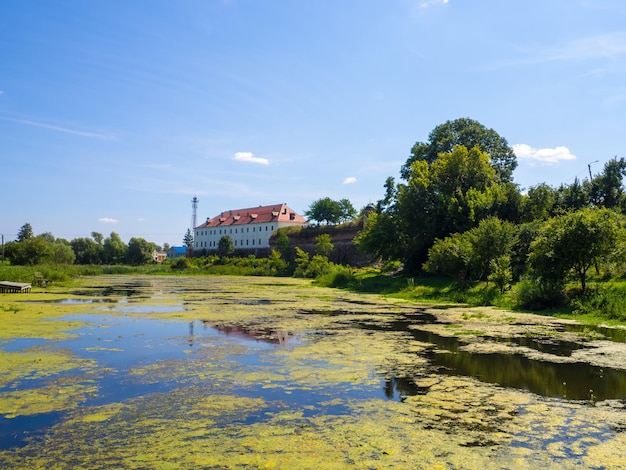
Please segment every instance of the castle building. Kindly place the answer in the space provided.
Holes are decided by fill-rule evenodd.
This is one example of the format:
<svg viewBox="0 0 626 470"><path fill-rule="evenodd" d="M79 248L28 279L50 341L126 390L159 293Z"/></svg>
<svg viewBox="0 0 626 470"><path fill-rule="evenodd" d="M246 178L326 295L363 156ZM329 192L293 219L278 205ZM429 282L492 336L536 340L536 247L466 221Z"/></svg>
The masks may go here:
<svg viewBox="0 0 626 470"><path fill-rule="evenodd" d="M220 238L228 235L233 241L235 250L247 250L270 249L269 239L273 232L282 227L289 226L304 226L309 225L304 217L298 214L283 203L274 205L226 211L212 218L207 218L206 222L194 228L194 252L203 250L210 251L217 250Z"/></svg>

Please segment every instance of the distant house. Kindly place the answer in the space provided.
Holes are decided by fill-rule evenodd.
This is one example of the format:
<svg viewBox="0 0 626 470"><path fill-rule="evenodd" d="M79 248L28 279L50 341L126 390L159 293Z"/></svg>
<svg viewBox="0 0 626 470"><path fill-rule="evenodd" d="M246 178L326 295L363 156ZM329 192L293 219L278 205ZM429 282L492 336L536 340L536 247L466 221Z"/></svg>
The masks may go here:
<svg viewBox="0 0 626 470"><path fill-rule="evenodd" d="M163 252L159 252L155 250L153 250L152 254L152 258L153 262L161 263L162 262L167 258L167 253Z"/></svg>
<svg viewBox="0 0 626 470"><path fill-rule="evenodd" d="M166 255L167 253L167 258L172 259L180 258L182 257L186 257L187 248L183 246L172 246L167 250Z"/></svg>
<svg viewBox="0 0 626 470"><path fill-rule="evenodd" d="M207 218L206 222L194 228L194 251L216 251L220 240L223 236L229 236L233 241L235 250L248 250L253 251L270 248L269 240L273 232L282 227L289 226L305 226L309 224L303 216L299 215L285 204L272 205L226 211L212 218Z"/></svg>

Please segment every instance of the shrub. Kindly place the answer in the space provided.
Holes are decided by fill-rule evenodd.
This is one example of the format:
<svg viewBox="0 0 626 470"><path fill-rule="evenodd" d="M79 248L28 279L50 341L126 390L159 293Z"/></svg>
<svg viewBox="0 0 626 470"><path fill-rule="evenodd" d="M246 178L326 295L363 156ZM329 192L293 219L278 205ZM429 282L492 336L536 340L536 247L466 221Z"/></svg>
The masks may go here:
<svg viewBox="0 0 626 470"><path fill-rule="evenodd" d="M542 283L536 280L532 280L524 279L515 285L513 292L513 296L518 307L531 310L541 310L563 306L566 302L566 298L562 291L561 286L552 284Z"/></svg>

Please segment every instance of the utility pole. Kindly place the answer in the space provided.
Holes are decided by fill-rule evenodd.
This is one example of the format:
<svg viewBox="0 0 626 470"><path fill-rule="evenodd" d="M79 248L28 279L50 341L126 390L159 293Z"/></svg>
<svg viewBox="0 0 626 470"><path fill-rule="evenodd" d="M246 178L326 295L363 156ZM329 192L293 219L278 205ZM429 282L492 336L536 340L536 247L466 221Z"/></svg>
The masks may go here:
<svg viewBox="0 0 626 470"><path fill-rule="evenodd" d="M593 178L592 177L591 168L591 164L593 163L597 163L598 161L597 159L596 161L590 162L588 165L589 174L590 182L591 182Z"/></svg>
<svg viewBox="0 0 626 470"><path fill-rule="evenodd" d="M0 234L1 235L2 249L2 263L3 265L5 260L4 251L4 234Z"/></svg>

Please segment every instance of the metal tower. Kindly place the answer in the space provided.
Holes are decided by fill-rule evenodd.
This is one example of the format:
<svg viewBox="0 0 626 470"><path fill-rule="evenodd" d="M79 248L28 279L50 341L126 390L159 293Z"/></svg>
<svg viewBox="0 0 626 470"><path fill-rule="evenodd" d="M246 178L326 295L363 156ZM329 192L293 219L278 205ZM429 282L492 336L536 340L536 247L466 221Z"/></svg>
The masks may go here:
<svg viewBox="0 0 626 470"><path fill-rule="evenodd" d="M196 196L194 196L191 202L192 202L192 212L191 227L192 233L195 228L197 224L197 208L199 200Z"/></svg>

